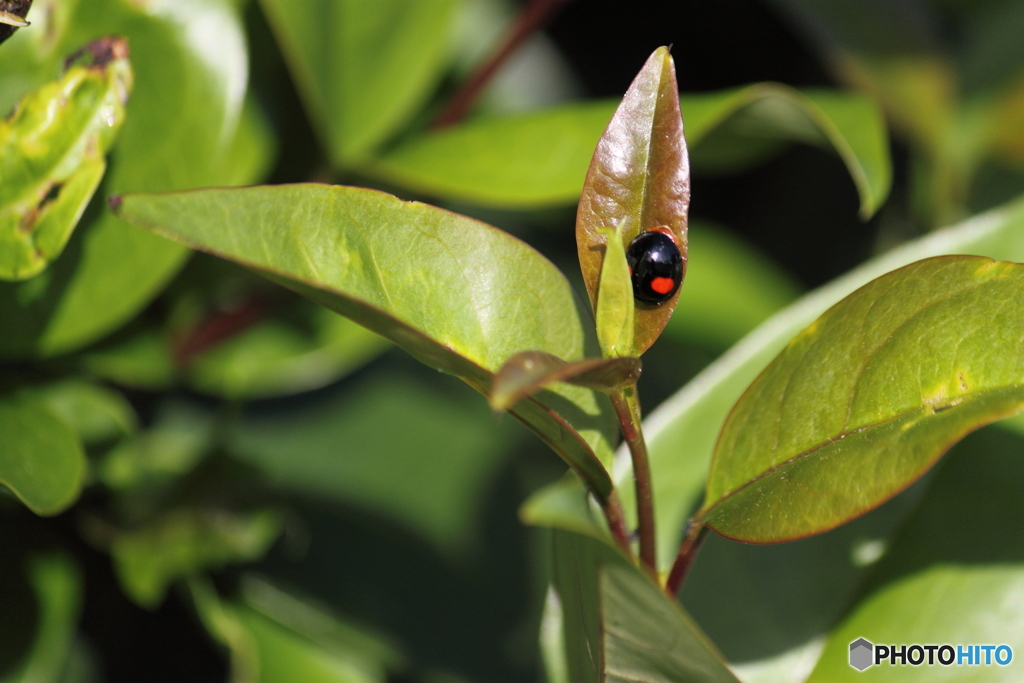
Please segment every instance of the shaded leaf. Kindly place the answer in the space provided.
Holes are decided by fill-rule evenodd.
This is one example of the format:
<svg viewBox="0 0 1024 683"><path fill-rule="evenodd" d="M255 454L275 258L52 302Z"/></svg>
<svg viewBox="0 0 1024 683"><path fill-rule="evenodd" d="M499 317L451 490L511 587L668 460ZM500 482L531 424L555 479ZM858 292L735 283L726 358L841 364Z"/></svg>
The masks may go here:
<svg viewBox="0 0 1024 683"><path fill-rule="evenodd" d="M792 340L743 395L725 421L711 465L705 500L699 516L722 535L750 542L774 542L821 533L876 506L920 477L950 445L978 427L1019 411L1024 405L1024 365L1019 362L1020 328L1024 313L1015 303L1024 299L1024 266L980 257L945 256L917 262L878 278L842 300Z"/></svg>
<svg viewBox="0 0 1024 683"><path fill-rule="evenodd" d="M661 227L670 228L682 253L685 273L687 215L689 204L689 169L673 61L666 48L660 48L653 53L631 85L597 145L584 185L577 214L576 233L578 254L591 304L600 317L598 294L602 264L607 252L606 237L599 231L613 228L622 242L622 253L637 235ZM679 293L660 305L638 303L635 310L632 355L642 354L656 339L672 314Z"/></svg>
<svg viewBox="0 0 1024 683"><path fill-rule="evenodd" d="M564 632L565 662L571 681L583 683L593 681L636 681L650 683L722 681L732 683L736 681L711 644L679 606L649 579L610 548L585 537L557 530L554 534L553 565L553 584L561 607Z"/></svg>
<svg viewBox="0 0 1024 683"><path fill-rule="evenodd" d="M63 675L74 645L83 599L83 581L77 568L68 557L58 554L31 557L28 570L29 578L35 593L39 611L38 624L32 645L24 661L0 679L4 683L43 683L63 681Z"/></svg>
<svg viewBox="0 0 1024 683"><path fill-rule="evenodd" d="M32 394L75 431L82 442L88 445L118 438L134 431L137 425L137 418L133 409L123 395L111 389L82 380L68 379L54 384L31 389Z"/></svg>
<svg viewBox="0 0 1024 683"><path fill-rule="evenodd" d="M124 121L124 107L132 87L133 77L126 43L120 39L104 39L85 47L86 57L73 64L60 80L48 84L24 97L8 118L0 122L0 280L22 280L37 274L60 254L100 182L105 169L104 156Z"/></svg>
<svg viewBox="0 0 1024 683"><path fill-rule="evenodd" d="M31 14L33 30L20 32L5 45L5 77L25 89L0 89L0 96L16 97L59 74L63 58L91 40L106 35L123 35L131 44L136 83L118 143L113 149L104 190L117 192L172 189L237 182L241 174L225 165L223 157L233 146L246 88L247 68L244 33L232 0L191 0L173 5L155 5L119 0L37 0ZM97 339L136 314L169 280L185 260L188 251L127 226L102 207L77 229L63 256L41 275L21 283L0 286L0 312L8 331L0 341L0 354L21 356L58 354ZM252 160L242 156L237 163L252 166ZM10 103L0 102L1 111Z"/></svg>
<svg viewBox="0 0 1024 683"><path fill-rule="evenodd" d="M259 470L274 488L306 497L337 502L367 510L400 523L450 557L464 558L481 533L480 521L487 495L516 435L510 422L496 430L493 417L471 392L453 395L435 384L426 386L403 374L391 371L373 374L341 392L336 391L317 402L269 415L257 409L246 412L228 431L225 447L233 457ZM464 389L451 379L454 389Z"/></svg>
<svg viewBox="0 0 1024 683"><path fill-rule="evenodd" d="M124 197L119 206L119 214L166 237L248 266L391 340L429 366L455 374L486 395L494 373L511 356L523 350L542 350L570 361L581 359L594 344L568 282L554 266L522 242L482 223L426 205L404 202L384 193L356 188L310 184ZM604 398L587 389L562 384L519 404L512 411L575 469L599 497L611 493L610 480L602 462L610 456L615 420Z"/></svg>
<svg viewBox="0 0 1024 683"><path fill-rule="evenodd" d="M8 488L35 513L42 515L56 514L71 505L79 495L86 469L85 456L80 442L72 429L51 410L44 400L30 395L0 398L0 483Z"/></svg>
<svg viewBox="0 0 1024 683"><path fill-rule="evenodd" d="M159 390L168 388L173 385L176 371L171 352L164 336L155 331L146 331L110 345L91 350L82 357L82 365L86 372L97 378L113 382L126 387L149 390Z"/></svg>
<svg viewBox="0 0 1024 683"><path fill-rule="evenodd" d="M297 4L283 0L262 0L261 4L274 31L312 119L326 142L335 165L345 166L361 159L409 120L437 84L450 57L447 42L459 0L391 0L368 3L357 0L319 0L314 3Z"/></svg>
<svg viewBox="0 0 1024 683"><path fill-rule="evenodd" d="M489 400L492 408L496 410L506 410L524 398L555 382L565 382L597 390L606 391L637 383L641 369L641 361L637 358L595 358L569 362L542 351L524 351L509 358L496 373L492 382Z"/></svg>
<svg viewBox="0 0 1024 683"><path fill-rule="evenodd" d="M282 524L278 513L266 510L242 514L208 510L180 509L169 512L141 529L119 533L114 537L111 553L117 575L126 594L142 607L155 608L160 604L170 583L179 578L187 578L204 569L217 568L230 563L253 561L263 556L280 533Z"/></svg>
<svg viewBox="0 0 1024 683"><path fill-rule="evenodd" d="M573 103L526 114L480 116L456 127L412 136L365 169L369 174L419 192L485 205L513 208L533 208L578 202L592 152L617 105L611 101ZM730 170L742 163L762 160L779 149L781 141L797 141L830 148L840 156L857 185L864 217L873 214L889 194L892 172L886 128L881 111L871 98L852 92L818 90L798 91L780 84L762 83L719 92L681 95L680 106L686 121L685 136L695 170Z"/></svg>
<svg viewBox="0 0 1024 683"><path fill-rule="evenodd" d="M1020 459L1021 439L996 430L982 430L956 447L938 469L937 476L918 509L894 541L892 550L878 565L862 591L862 598L831 634L810 681L814 683L856 680L857 672L848 666L849 643L862 636L874 643L1009 644L1014 650L1014 662L1009 666L954 667L880 665L871 669L872 678L884 681L933 681L942 670L974 673L980 681L1013 681L1019 677L1018 654L1024 646L1024 635L1018 626L1024 616L1024 602L1021 597L1024 586L1024 506L1019 492L1024 484L1024 464Z"/></svg>

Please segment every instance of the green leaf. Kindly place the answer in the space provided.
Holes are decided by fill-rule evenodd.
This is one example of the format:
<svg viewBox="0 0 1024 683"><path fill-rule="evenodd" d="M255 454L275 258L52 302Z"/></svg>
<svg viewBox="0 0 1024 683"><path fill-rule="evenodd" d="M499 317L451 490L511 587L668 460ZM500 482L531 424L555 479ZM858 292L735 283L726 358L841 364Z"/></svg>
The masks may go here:
<svg viewBox="0 0 1024 683"><path fill-rule="evenodd" d="M687 219L690 173L680 111L674 64L667 48L659 48L649 58L631 85L598 143L585 180L577 214L576 231L578 256L590 301L600 320L599 287L603 287L602 264L607 257L606 237L601 230L614 229L622 243L622 251L639 234L661 227L671 230L682 253L685 273ZM657 339L672 313L678 299L678 293L660 305L640 304L635 309L631 355L640 355Z"/></svg>
<svg viewBox="0 0 1024 683"><path fill-rule="evenodd" d="M325 386L367 363L390 347L383 338L326 309L310 305L310 325L312 334L280 320L272 319L259 324L199 355L190 362L187 371L187 384L200 391L233 398L249 399L298 393Z"/></svg>
<svg viewBox="0 0 1024 683"><path fill-rule="evenodd" d="M11 0L5 4L5 9L0 12L0 44L6 40L19 28L25 27L29 25L25 17L31 5L32 0Z"/></svg>
<svg viewBox="0 0 1024 683"><path fill-rule="evenodd" d="M429 366L455 374L486 395L494 372L511 356L523 350L542 350L570 361L582 359L595 344L569 284L553 265L522 242L485 224L423 204L403 202L385 193L357 188L309 184L123 197L118 210L120 215L159 234L247 266L390 339ZM587 389L562 384L517 405L512 411L575 469L599 497L610 494L610 479L601 460L608 463L615 426L612 412L605 398Z"/></svg>
<svg viewBox="0 0 1024 683"><path fill-rule="evenodd" d="M599 231L606 236L596 299L596 329L603 356L607 358L615 358L632 356L634 351L635 306L630 271L620 233L612 228Z"/></svg>
<svg viewBox="0 0 1024 683"><path fill-rule="evenodd" d="M680 681L737 683L712 645L682 609L649 579L610 548L583 536L558 531L554 533L553 564L553 583L562 614L565 661L570 680L581 683L599 681L666 683Z"/></svg>
<svg viewBox="0 0 1024 683"><path fill-rule="evenodd" d="M231 651L233 680L267 683L284 683L297 680L313 683L384 683L388 678L388 670L400 663L400 656L391 645L372 635L292 596L263 581L247 577L243 581L243 603L223 602L206 582L192 581L190 585L197 611L210 633Z"/></svg>
<svg viewBox="0 0 1024 683"><path fill-rule="evenodd" d="M696 343L706 348L716 350L726 348L798 297L799 287L789 275L767 257L739 237L707 222L691 222L688 235L690 259L687 269L686 285L673 316L663 333L672 338Z"/></svg>
<svg viewBox="0 0 1024 683"><path fill-rule="evenodd" d="M75 431L82 442L89 445L115 439L133 432L137 425L137 418L133 409L123 395L111 389L79 379L69 379L50 385L32 388L30 392Z"/></svg>
<svg viewBox="0 0 1024 683"><path fill-rule="evenodd" d="M509 358L496 373L492 383L489 401L493 410L506 410L524 398L555 382L565 382L598 390L605 391L635 384L640 375L641 363L638 358L592 358L569 363L553 355L540 351L524 351Z"/></svg>
<svg viewBox="0 0 1024 683"><path fill-rule="evenodd" d="M1024 314L1015 304L1024 299L1024 265L966 256L945 256L919 261L876 279L842 300L793 339L741 397L724 424L711 465L704 504L698 516L724 536L750 542L775 542L812 535L836 526L880 504L919 477L957 440L983 425L1015 413L1024 407L1024 365L1018 362L1019 326Z"/></svg>
<svg viewBox="0 0 1024 683"><path fill-rule="evenodd" d="M614 102L598 101L571 104L523 114L482 116L455 127L412 136L363 170L374 176L422 193L490 206L513 208L534 208L578 202L592 152L616 107ZM816 90L801 92L780 84L764 83L713 93L680 96L680 104L685 122L685 135L695 169L723 170L756 153L763 158L778 148L778 141L796 141L828 146L840 155L860 192L862 215L871 216L888 196L892 171L885 123L879 108L869 97L852 92Z"/></svg>
<svg viewBox="0 0 1024 683"><path fill-rule="evenodd" d="M150 330L90 351L83 356L82 365L85 371L93 377L110 381L126 387L155 391L169 388L174 382L176 369L166 338L158 332Z"/></svg>
<svg viewBox="0 0 1024 683"><path fill-rule="evenodd" d="M975 254L1003 260L1024 260L1024 202L1019 201L902 246L868 262L829 284L806 295L768 320L703 371L687 385L650 414L644 425L654 483L661 567L670 567L687 518L699 501L717 437L728 413L747 387L796 334L837 302L876 277L912 262L935 255L960 253ZM615 478L627 514L633 508L632 471L627 465Z"/></svg>
<svg viewBox="0 0 1024 683"><path fill-rule="evenodd" d="M22 663L0 679L4 683L28 683L62 681L75 639L83 598L83 581L75 565L68 557L58 554L31 557L28 569L29 578L35 593L39 611L38 624L31 648Z"/></svg>
<svg viewBox="0 0 1024 683"><path fill-rule="evenodd" d="M384 0L368 4L357 0L325 0L298 4L284 0L262 0L261 5L274 31L315 126L327 143L333 162L341 167L357 162L409 121L437 84L449 60L448 43L459 0Z"/></svg>
<svg viewBox="0 0 1024 683"><path fill-rule="evenodd" d="M125 123L112 154L104 189L113 192L167 190L239 181L240 173L224 166L223 155L233 148L246 88L247 62L243 30L233 2L226 0L191 0L171 6L141 4L127 0L37 0L32 11L33 31L22 31L4 46L5 77L23 86L24 90L0 88L0 95L18 96L59 74L63 58L97 36L121 35L130 43L136 80ZM170 279L186 259L188 251L131 228L100 206L76 231L62 257L40 275L20 283L0 286L0 312L8 332L0 341L0 355L50 355L63 352L95 340L134 316ZM245 156L238 163L252 165Z"/></svg>
<svg viewBox="0 0 1024 683"><path fill-rule="evenodd" d="M23 280L39 273L60 254L100 182L105 170L104 156L124 121L124 107L132 87L133 75L127 56L127 44L121 39L104 39L86 47L89 59L72 64L62 78L31 93L21 100L10 117L0 122L0 280Z"/></svg>
<svg viewBox="0 0 1024 683"><path fill-rule="evenodd" d="M281 532L282 520L276 512L265 510L242 514L211 510L179 509L167 513L141 529L117 533L110 550L115 569L124 591L130 598L143 607L156 608L162 601L170 583L179 578L187 578L206 568L217 568L230 563L253 561L263 556Z"/></svg>
<svg viewBox="0 0 1024 683"><path fill-rule="evenodd" d="M275 489L362 508L400 523L450 557L464 558L481 531L479 525L485 496L515 439L511 422L496 430L492 413L454 379L448 391L439 391L436 383L426 386L403 374L391 371L369 376L344 392L294 409L269 415L255 409L244 415L229 429L225 444L230 455L261 472Z"/></svg>
<svg viewBox="0 0 1024 683"><path fill-rule="evenodd" d="M1024 635L1018 626L1024 615L1024 603L1020 598L1024 580L1024 539L1017 521L1024 513L1020 491L1024 483L1024 463L1020 460L1021 438L996 430L984 430L965 439L942 464L923 502L892 544L892 550L878 565L862 591L862 598L832 633L809 681L815 683L859 680L864 676L848 666L849 643L861 637L878 644L1008 644L1014 649L1015 661L1024 645ZM1003 681L1013 681L1020 677L1018 661L1008 666L957 667L880 665L868 670L872 679L883 681L934 681L943 668L965 680Z"/></svg>
<svg viewBox="0 0 1024 683"><path fill-rule="evenodd" d="M81 444L72 429L51 410L44 400L30 395L0 398L0 483L7 487L36 514L45 515L57 514L72 504L79 495L85 473L86 463Z"/></svg>

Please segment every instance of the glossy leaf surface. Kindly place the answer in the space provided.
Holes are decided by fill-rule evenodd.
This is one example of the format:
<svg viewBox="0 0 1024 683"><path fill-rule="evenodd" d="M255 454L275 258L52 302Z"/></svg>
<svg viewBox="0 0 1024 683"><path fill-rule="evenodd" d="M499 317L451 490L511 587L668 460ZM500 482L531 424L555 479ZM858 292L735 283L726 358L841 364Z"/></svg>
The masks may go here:
<svg viewBox="0 0 1024 683"><path fill-rule="evenodd" d="M453 128L415 135L375 161L366 171L387 181L432 195L492 206L525 209L578 202L592 152L617 105L613 102L598 101L565 105L527 114L481 116ZM695 170L728 170L740 162L750 161L751 150L775 149L779 141L799 141L831 149L841 156L860 194L862 215L870 216L888 196L892 173L885 122L878 106L870 98L851 92L818 90L798 91L780 84L764 83L713 93L680 95L680 105L685 121L685 136Z"/></svg>
<svg viewBox="0 0 1024 683"><path fill-rule="evenodd" d="M412 116L439 81L448 60L448 39L459 0L383 0L367 4L358 0L323 0L298 4L284 0L263 0L262 4L314 122L328 144L334 164L346 166L366 155Z"/></svg>
<svg viewBox="0 0 1024 683"><path fill-rule="evenodd" d="M388 338L430 366L459 376L486 394L493 375L510 356L525 350L542 350L570 361L583 358L594 345L569 284L553 265L522 242L485 224L423 204L403 202L387 194L363 189L306 184L302 185L125 197L118 212L130 220L183 243L246 265ZM512 412L558 452L599 495L608 495L611 483L600 459L609 456L614 423L604 398L585 388L561 385L517 405Z"/></svg>
<svg viewBox="0 0 1024 683"><path fill-rule="evenodd" d="M980 426L1019 411L1024 404L1024 365L1019 353L1024 312L1024 266L977 257L946 256L920 261L882 276L848 296L799 334L746 391L724 424L710 469L705 502L700 514L718 533L749 542L774 542L811 535L833 527L880 504L920 476L953 443Z"/></svg>
<svg viewBox="0 0 1024 683"><path fill-rule="evenodd" d="M524 351L513 356L501 366L493 379L489 401L494 410L505 410L524 398L555 382L565 382L598 390L606 391L635 383L640 376L641 362L635 358L586 359L570 363L550 354L539 351Z"/></svg>
<svg viewBox="0 0 1024 683"><path fill-rule="evenodd" d="M553 562L554 572L553 583L561 607L566 667L571 681L583 683L598 681L665 683L679 681L736 683L734 678L706 638L680 607L648 579L611 549L586 537L559 531L554 534Z"/></svg>
<svg viewBox="0 0 1024 683"><path fill-rule="evenodd" d="M104 157L124 119L124 107L131 89L133 78L124 40L108 39L91 44L84 59L73 65L60 80L46 85L23 98L10 116L0 123L0 280L22 280L37 274L59 255L100 182L106 166Z"/></svg>
<svg viewBox="0 0 1024 683"><path fill-rule="evenodd" d="M30 395L0 398L0 483L7 487L32 511L41 515L51 515L60 512L74 502L80 492L86 469L85 455L76 433L48 407L43 399Z"/></svg>
<svg viewBox="0 0 1024 683"><path fill-rule="evenodd" d="M907 682L942 680L1016 681L1022 669L1018 654L1024 646L1024 634L1018 626L1024 616L1024 534L1024 508L1019 492L1024 484L1024 467L1019 454L1024 443L1019 437L996 430L983 430L965 439L938 468L937 476L917 511L892 543L892 551L880 561L861 590L861 599L829 637L809 683L854 681L864 678L848 665L849 643L863 636L873 643L1006 644L1013 648L1013 660L1009 666L988 665L974 666L892 666L883 663L868 670L874 680Z"/></svg>
<svg viewBox="0 0 1024 683"><path fill-rule="evenodd" d="M61 2L37 1L32 10L33 31L21 31L4 45L5 73L0 78L0 111L38 84L58 77L63 59L90 40L107 35L123 35L130 43L136 83L117 145L112 152L104 190L116 192L175 189L240 181L239 171L226 167L222 157L233 145L246 90L247 60L243 30L234 3L227 0L190 0L185 3L137 3L124 0ZM185 260L188 251L125 225L102 207L76 231L64 253L44 274L18 284L0 285L0 312L9 331L0 342L2 355L48 355L65 351L96 339L135 315L167 282ZM237 163L252 164L243 156Z"/></svg>

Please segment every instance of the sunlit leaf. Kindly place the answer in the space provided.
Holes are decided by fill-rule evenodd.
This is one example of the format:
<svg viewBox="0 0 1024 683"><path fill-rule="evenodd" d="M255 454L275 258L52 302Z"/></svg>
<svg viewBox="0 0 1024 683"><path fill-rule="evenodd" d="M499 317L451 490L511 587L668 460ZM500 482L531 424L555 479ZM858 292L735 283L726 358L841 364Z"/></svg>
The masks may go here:
<svg viewBox="0 0 1024 683"><path fill-rule="evenodd" d="M632 83L598 143L585 180L577 214L576 229L577 249L585 284L593 307L601 315L598 290L603 281L600 275L606 252L606 237L601 231L613 228L622 242L622 251L638 234L663 227L672 232L683 256L685 273L687 214L689 203L689 166L680 112L674 64L667 48L660 48L653 53ZM640 355L655 341L671 315L678 298L678 292L671 299L658 305L636 303L631 355Z"/></svg>
<svg viewBox="0 0 1024 683"><path fill-rule="evenodd" d="M4 8L0 13L0 43L4 42L18 29L29 25L25 18L33 0L12 0L4 4Z"/></svg>
<svg viewBox="0 0 1024 683"><path fill-rule="evenodd" d="M233 149L246 89L247 63L244 34L235 4L227 0L189 0L173 3L139 3L126 0L36 0L31 13L32 31L21 31L4 45L4 80L21 88L0 88L0 96L15 97L59 75L63 59L89 41L107 35L121 35L129 41L137 83L127 108L125 124L113 149L104 186L105 191L167 190L240 181L240 174L226 164L222 156ZM20 283L0 286L0 311L7 330L0 343L2 355L47 355L65 351L100 337L137 313L169 280L188 256L186 250L129 227L101 206L76 231L62 256L40 275ZM251 158L241 155L237 163L255 168ZM10 105L0 101L0 111Z"/></svg>
<svg viewBox="0 0 1024 683"><path fill-rule="evenodd" d="M53 515L65 509L77 498L84 479L86 464L81 443L73 430L53 412L43 399L29 394L0 398L0 483L7 487L30 509L40 515Z"/></svg>
<svg viewBox="0 0 1024 683"><path fill-rule="evenodd" d="M124 106L131 90L133 78L126 42L119 39L105 39L92 44L86 49L86 56L72 65L60 80L48 84L24 97L10 116L0 123L0 280L23 280L37 274L60 254L100 182L106 167L104 156L124 121Z"/></svg>
<svg viewBox="0 0 1024 683"><path fill-rule="evenodd" d="M172 511L137 530L122 532L115 536L111 550L115 569L125 592L140 605L153 609L160 604L170 583L179 578L187 578L205 568L218 568L230 563L251 561L262 557L280 533L282 524L278 513L266 510L243 514L185 508Z"/></svg>
<svg viewBox="0 0 1024 683"><path fill-rule="evenodd" d="M582 683L601 681L660 683L683 681L736 683L735 679L721 660L714 647L681 608L650 580L611 549L586 537L559 531L554 533L553 564L553 585L561 607L566 666L571 681Z"/></svg>
<svg viewBox="0 0 1024 683"><path fill-rule="evenodd" d="M1024 405L1024 370L1018 351L1023 310L1016 308L1024 296L1024 266L980 257L948 256L920 261L880 277L842 300L797 336L745 392L726 420L711 464L705 501L699 516L723 535L751 542L772 542L807 536L832 528L880 504L921 476L950 445L978 427L1019 411Z"/></svg>
<svg viewBox="0 0 1024 683"><path fill-rule="evenodd" d="M326 141L335 163L343 166L359 160L409 120L439 80L449 58L448 41L459 0L378 0L369 4L358 0L320 0L310 3L295 3L282 0L262 0L261 4L281 46L312 119Z"/></svg>
<svg viewBox="0 0 1024 683"><path fill-rule="evenodd" d="M301 185L124 197L117 210L129 220L182 243L239 262L352 319L401 346L427 365L457 375L486 395L494 372L511 356L523 350L542 350L573 362L589 355L595 343L568 282L554 266L522 242L482 223L426 205L403 202L387 194L363 189L306 184ZM564 458L600 497L610 494L610 480L601 459L610 456L614 419L604 398L588 389L561 384L518 404L512 412Z"/></svg>
<svg viewBox="0 0 1024 683"><path fill-rule="evenodd" d="M597 390L607 391L612 389L635 384L640 375L641 363L638 358L595 358L569 362L542 351L526 351L514 355L500 367L493 380L489 401L494 410L505 410L526 397L555 382L563 381Z"/></svg>
<svg viewBox="0 0 1024 683"><path fill-rule="evenodd" d="M515 208L533 208L578 202L592 152L615 109L615 102L601 101L569 104L524 114L482 116L452 128L412 136L369 166L366 171L389 182L432 195L485 205ZM830 148L840 155L858 188L863 216L871 215L887 197L892 177L885 123L878 105L859 93L820 90L798 91L780 84L764 83L714 93L681 95L680 104L685 123L685 136L696 172L729 170L741 163L762 160L780 149L780 142L797 141Z"/></svg>
<svg viewBox="0 0 1024 683"><path fill-rule="evenodd" d="M633 355L634 347L635 304L629 266L626 258L625 249L618 231L611 229L601 230L606 237L604 253L596 298L596 310L595 314L597 334L603 355L607 358L627 357Z"/></svg>

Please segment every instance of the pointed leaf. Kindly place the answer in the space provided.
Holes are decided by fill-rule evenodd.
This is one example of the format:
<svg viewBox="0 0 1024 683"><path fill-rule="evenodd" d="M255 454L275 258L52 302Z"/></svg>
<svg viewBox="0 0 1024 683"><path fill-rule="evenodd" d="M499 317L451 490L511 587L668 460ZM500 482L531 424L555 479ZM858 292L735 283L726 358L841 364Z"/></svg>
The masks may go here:
<svg viewBox="0 0 1024 683"><path fill-rule="evenodd" d="M605 246L596 301L596 329L602 353L607 358L625 357L633 354L635 307L629 267L620 235L617 231L609 229L600 231L606 236Z"/></svg>
<svg viewBox="0 0 1024 683"><path fill-rule="evenodd" d="M231 190L207 190L173 194L126 196L118 214L161 235L243 264L348 317L400 345L424 363L460 377L486 395L494 374L511 355L526 350L542 350L574 362L594 347L569 284L552 264L522 242L485 224L423 204L404 202L384 193L356 188L308 184ZM615 432L613 415L604 398L587 389L562 384L519 404L511 411L565 459L600 497L610 494L610 480L601 459L607 462Z"/></svg>
<svg viewBox="0 0 1024 683"><path fill-rule="evenodd" d="M528 396L555 382L564 382L604 391L634 384L640 376L641 362L636 358L592 358L569 363L544 351L526 351L511 356L494 375L489 401L494 410L506 410Z"/></svg>
<svg viewBox="0 0 1024 683"><path fill-rule="evenodd" d="M123 128L111 156L105 187L114 192L167 190L240 181L240 174L223 159L233 147L245 95L248 68L244 32L233 0L187 0L172 5L105 0L36 0L31 31L21 31L4 46L4 70L9 82L29 89L59 76L64 58L95 38L113 34L125 37L131 46L136 79ZM186 259L188 251L130 227L101 206L96 216L76 230L63 256L41 275L21 283L0 285L0 314L8 332L0 340L0 355L53 355L95 340L136 314L169 280ZM6 110L24 91L0 88L0 111ZM251 157L237 158L238 165L254 167Z"/></svg>
<svg viewBox="0 0 1024 683"><path fill-rule="evenodd" d="M606 238L599 230L610 228L617 230L624 249L638 235L662 226L672 230L683 256L685 273L687 215L689 204L689 168L673 60L666 48L660 48L653 53L631 85L599 142L585 180L578 210L576 231L578 254L591 304L597 310L598 291ZM639 355L655 341L671 315L678 298L678 293L661 305L637 303L633 339L634 355Z"/></svg>
<svg viewBox="0 0 1024 683"><path fill-rule="evenodd" d="M313 120L326 142L335 165L346 166L363 157L409 120L438 82L449 59L449 35L459 0L391 0L368 3L357 0L323 0L298 4L287 0L262 0L262 4Z"/></svg>
<svg viewBox="0 0 1024 683"><path fill-rule="evenodd" d="M72 429L53 413L41 397L27 395L0 399L0 483L8 488L35 513L42 515L53 515L67 508L78 497L84 478L86 463L81 444Z"/></svg>
<svg viewBox="0 0 1024 683"><path fill-rule="evenodd" d="M3 4L3 8L0 12L0 44L6 40L19 28L24 27L29 25L25 18L33 0L9 0Z"/></svg>
<svg viewBox="0 0 1024 683"><path fill-rule="evenodd" d="M87 58L71 66L61 79L46 85L23 98L9 118L0 122L0 280L22 280L37 274L60 254L106 170L104 157L124 119L124 109L133 81L127 45L122 39L103 39L85 47Z"/></svg>
<svg viewBox="0 0 1024 683"><path fill-rule="evenodd" d="M849 295L798 335L745 392L724 424L712 463L701 517L722 535L750 542L774 542L811 535L836 526L880 504L921 476L950 445L978 427L1019 411L1024 405L1024 362L1019 353L1024 306L1024 265L966 256L944 256L920 261L882 276Z"/></svg>
<svg viewBox="0 0 1024 683"><path fill-rule="evenodd" d="M489 206L531 208L578 202L592 151L615 110L615 102L597 101L571 104L523 114L481 116L454 127L413 136L379 158L365 171L379 178L420 192ZM843 159L860 195L862 216L871 216L889 194L892 173L886 125L880 108L872 99L856 92L819 90L798 91L781 84L761 83L719 92L681 95L680 106L685 118L685 135L696 173L702 169L727 170L741 161L759 160L779 147L776 141L798 141L831 148Z"/></svg>
<svg viewBox="0 0 1024 683"><path fill-rule="evenodd" d="M656 683L691 681L695 683L737 683L712 645L679 605L612 549L584 536L559 531L554 533L553 564L553 583L562 612L565 661L570 680L581 683L601 681Z"/></svg>

